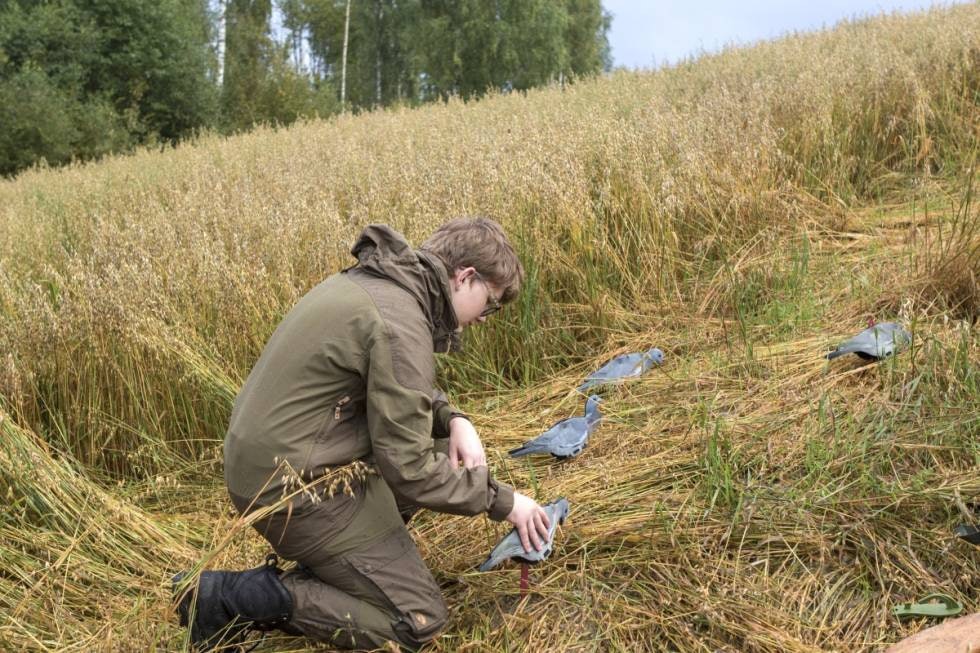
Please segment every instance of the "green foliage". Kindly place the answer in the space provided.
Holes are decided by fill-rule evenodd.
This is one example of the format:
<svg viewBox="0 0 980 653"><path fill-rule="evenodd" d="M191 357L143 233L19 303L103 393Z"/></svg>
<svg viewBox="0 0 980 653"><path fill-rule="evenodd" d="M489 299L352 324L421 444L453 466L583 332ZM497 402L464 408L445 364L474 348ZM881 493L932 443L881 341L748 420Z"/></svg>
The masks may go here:
<svg viewBox="0 0 980 653"><path fill-rule="evenodd" d="M0 174L9 174L42 160L52 165L67 162L75 156L95 156L125 145L128 139L121 129L121 120L105 97L84 92L87 85L86 72L94 63L102 42L95 23L74 5L66 2L34 4L8 3L0 15L0 118Z"/></svg>
<svg viewBox="0 0 980 653"><path fill-rule="evenodd" d="M466 98L477 97L490 90L523 90L571 77L593 74L609 67L608 14L604 13L598 0L502 0L492 3L481 0L369 0L352 3L347 64L347 99L354 109L456 96ZM346 0L289 0L282 5L290 29L308 28L313 52L320 62L318 75L339 85L343 63L343 41Z"/></svg>
<svg viewBox="0 0 980 653"><path fill-rule="evenodd" d="M110 3L93 0L75 0L81 10L91 17L99 27L103 46L93 66L87 69L87 86L110 96L121 113L132 112L136 121L130 126L139 136L172 141L212 122L214 113L214 92L209 80L212 63L207 49L209 33L203 0L120 0Z"/></svg>
<svg viewBox="0 0 980 653"><path fill-rule="evenodd" d="M261 105L267 80L267 72L274 56L274 45L269 34L268 24L272 9L271 0L229 0L226 10L226 49L221 101L223 120L230 129L248 127L268 117L263 115Z"/></svg>
<svg viewBox="0 0 980 653"><path fill-rule="evenodd" d="M20 1L7 3L0 12L0 94L3 98L3 130L0 134L0 174L10 174L42 160L53 165L126 149L134 144L177 140L213 123L216 97L210 79L212 62L207 47L209 32L202 0L121 0L112 4L90 0L59 0L47 3Z"/></svg>
<svg viewBox="0 0 980 653"><path fill-rule="evenodd" d="M71 145L79 137L71 112L72 99L59 90L43 72L33 67L26 67L14 75L0 82L0 123L4 126L0 134L0 173L9 174L42 159L54 164L69 160L73 153Z"/></svg>
<svg viewBox="0 0 980 653"><path fill-rule="evenodd" d="M505 75L505 83L516 90L524 90L556 80L567 68L567 53L565 34L569 18L564 6L549 0L511 0L501 3L500 28L504 35L501 56L503 64L501 72Z"/></svg>
<svg viewBox="0 0 980 653"><path fill-rule="evenodd" d="M568 16L565 43L568 56L567 71L576 76L592 74L600 70L609 71L612 65L611 50L606 36L611 25L612 16L602 9L602 5L591 0L565 0L566 10Z"/></svg>
<svg viewBox="0 0 980 653"><path fill-rule="evenodd" d="M474 0L461 2L424 2L422 16L419 26L420 40L428 45L419 55L425 78L424 87L427 96L445 97L456 93L465 98L485 92L488 88L499 87L504 81L497 63L501 58L500 51L503 34L492 5Z"/></svg>
<svg viewBox="0 0 980 653"><path fill-rule="evenodd" d="M412 35L411 29L417 17L418 5L417 1L399 2L392 0L374 0L370 2L353 2L351 8L351 20L347 69L347 98L353 107L375 107L413 98L417 84L411 64L415 46L411 43ZM335 43L335 51L342 54L342 39Z"/></svg>
<svg viewBox="0 0 980 653"><path fill-rule="evenodd" d="M34 66L25 66L22 70L0 82L0 123L5 127L0 133L0 174L10 174L41 161L51 165L65 163L75 158L89 159L124 149L133 142L124 120L114 108L112 102L105 97L93 96L83 102L55 85L51 78Z"/></svg>
<svg viewBox="0 0 980 653"><path fill-rule="evenodd" d="M327 116L338 112L340 108L336 88L329 80L311 79L296 69L289 60L289 42L283 45L277 43L270 34L269 25L272 8L271 0L232 0L226 7L226 48L223 83L221 88L222 126L228 132L244 130L261 123L288 125L302 117ZM285 3L286 27L292 29L303 25L296 12L302 9L297 3Z"/></svg>
<svg viewBox="0 0 980 653"><path fill-rule="evenodd" d="M284 44L277 43L270 31L273 0L228 0L219 12L209 13L207 0L54 0L50 2L15 0L0 7L0 96L5 99L0 147L0 174L11 174L42 161L53 165L125 150L141 144L171 143L213 126L233 133L261 123L287 125L301 117L328 116L341 110L339 99L343 83L348 107L358 109L420 102L453 96L476 97L491 89L523 89L608 69L608 19L597 0L502 0L496 4L477 0L367 0L352 2L345 81L343 49L347 0L283 0L280 7L289 36ZM305 42L307 34L315 64L312 71L297 71L290 60L290 50ZM212 39L219 30L215 21L224 21L224 37L220 49Z"/></svg>
<svg viewBox="0 0 980 653"><path fill-rule="evenodd" d="M592 0L577 0L561 3L544 0L506 0L493 4L472 0L460 2L444 2L431 0L422 3L422 18L419 28L424 45L419 56L429 93L442 96L459 95L465 98L480 95L489 89L524 90L574 75L592 74L608 68L609 54L606 33L609 27L609 16L604 14L599 3Z"/></svg>

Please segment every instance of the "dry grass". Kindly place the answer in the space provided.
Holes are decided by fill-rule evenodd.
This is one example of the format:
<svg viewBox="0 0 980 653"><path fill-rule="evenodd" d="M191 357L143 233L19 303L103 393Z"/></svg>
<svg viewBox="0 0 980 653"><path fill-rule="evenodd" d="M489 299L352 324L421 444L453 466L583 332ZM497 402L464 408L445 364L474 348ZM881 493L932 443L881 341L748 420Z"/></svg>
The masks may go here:
<svg viewBox="0 0 980 653"><path fill-rule="evenodd" d="M366 222L388 222L417 242L444 218L484 212L499 218L520 248L530 279L518 303L468 338L468 354L442 363L449 391L476 418L496 473L545 500L567 495L573 507L553 558L535 569L530 597L519 600L515 568L480 575L473 571L501 528L427 514L413 524L417 540L453 607L453 622L435 648L443 650L872 651L924 625L892 620L889 606L939 589L977 609L978 557L949 530L968 518L980 489L980 357L977 342L980 217L973 195L980 114L980 6L974 4L906 18L886 17L723 54L651 74L620 74L559 89L351 117L134 155L59 171L33 171L0 184L0 494L0 650L181 650L185 640L170 611L168 577L189 566L242 567L260 562L264 545L232 516L220 482L220 446L232 398L280 317L309 287L344 264L354 235ZM654 345L668 352L665 367L608 395L607 419L582 456L568 463L510 461L501 452L582 407L570 389L590 369L613 353ZM879 366L823 361L821 354L871 316L907 319L917 335L914 350ZM283 639L264 650L303 650L310 642Z"/></svg>

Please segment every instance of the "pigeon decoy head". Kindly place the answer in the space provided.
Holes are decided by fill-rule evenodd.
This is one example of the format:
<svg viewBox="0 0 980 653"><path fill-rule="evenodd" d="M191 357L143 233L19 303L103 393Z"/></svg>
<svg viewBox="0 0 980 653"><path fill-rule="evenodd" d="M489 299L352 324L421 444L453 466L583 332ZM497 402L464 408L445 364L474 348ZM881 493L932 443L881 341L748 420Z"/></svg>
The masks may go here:
<svg viewBox="0 0 980 653"><path fill-rule="evenodd" d="M589 396L586 402L585 410L585 414L587 417L592 415L598 413L599 406L603 401L599 395L594 394Z"/></svg>
<svg viewBox="0 0 980 653"><path fill-rule="evenodd" d="M664 359L664 355L663 351L655 347L645 352L643 366L644 372L654 365L659 365L663 363Z"/></svg>

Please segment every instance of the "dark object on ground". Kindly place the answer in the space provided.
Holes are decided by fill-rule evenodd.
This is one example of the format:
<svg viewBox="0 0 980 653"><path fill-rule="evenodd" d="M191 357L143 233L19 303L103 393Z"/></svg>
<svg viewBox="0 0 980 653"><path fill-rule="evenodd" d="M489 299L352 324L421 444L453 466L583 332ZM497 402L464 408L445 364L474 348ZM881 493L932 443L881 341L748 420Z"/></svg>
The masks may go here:
<svg viewBox="0 0 980 653"><path fill-rule="evenodd" d="M972 544L980 546L980 530L973 526L965 525L960 525L954 531L957 536L958 537Z"/></svg>

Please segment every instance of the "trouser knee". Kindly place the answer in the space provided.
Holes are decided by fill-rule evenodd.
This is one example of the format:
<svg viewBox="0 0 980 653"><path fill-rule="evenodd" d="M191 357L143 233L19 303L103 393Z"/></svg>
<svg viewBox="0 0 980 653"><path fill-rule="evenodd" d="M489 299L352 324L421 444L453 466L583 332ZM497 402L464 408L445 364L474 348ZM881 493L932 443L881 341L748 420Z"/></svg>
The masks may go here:
<svg viewBox="0 0 980 653"><path fill-rule="evenodd" d="M394 624L393 629L403 647L410 651L416 651L435 638L444 628L448 621L448 610L444 601L440 598L434 599L427 609L412 611L404 615Z"/></svg>

